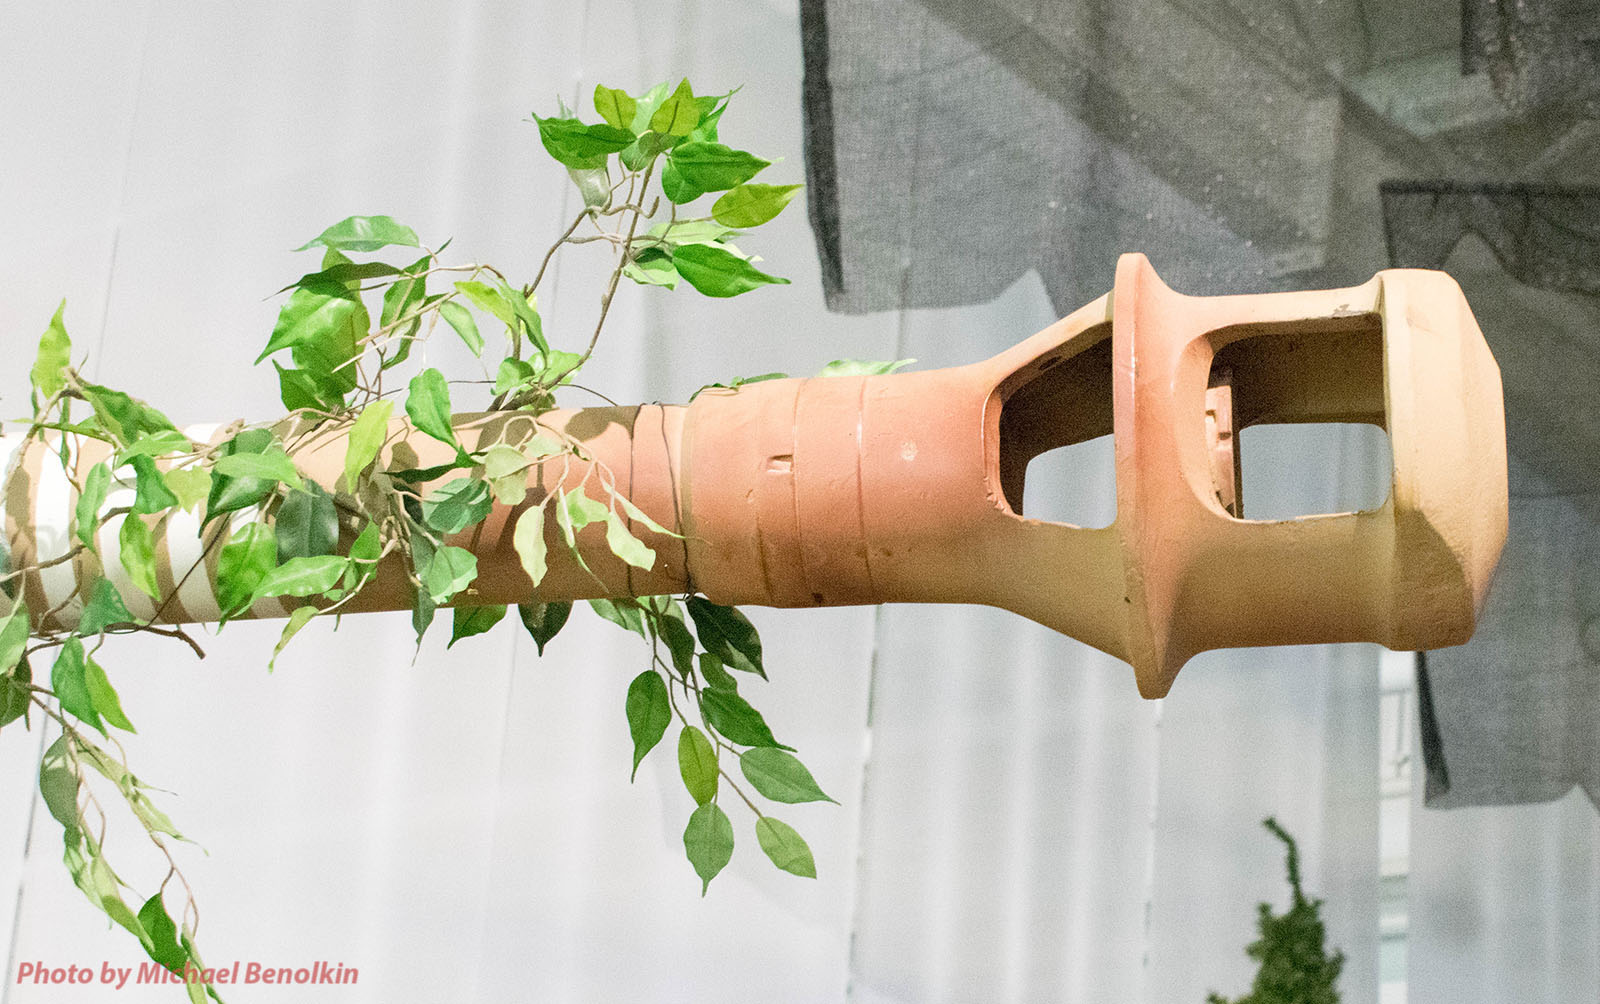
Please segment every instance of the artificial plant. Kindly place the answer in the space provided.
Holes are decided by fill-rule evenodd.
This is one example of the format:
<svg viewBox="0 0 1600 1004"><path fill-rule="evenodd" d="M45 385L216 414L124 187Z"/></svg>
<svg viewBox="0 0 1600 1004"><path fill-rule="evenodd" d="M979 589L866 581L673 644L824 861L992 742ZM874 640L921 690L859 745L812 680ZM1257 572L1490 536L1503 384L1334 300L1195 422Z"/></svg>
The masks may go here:
<svg viewBox="0 0 1600 1004"><path fill-rule="evenodd" d="M1325 928L1319 912L1324 900L1307 898L1301 886L1297 846L1292 836L1270 816L1262 824L1286 846L1286 873L1292 891L1289 911L1277 915L1266 901L1258 904L1258 939L1246 947L1246 954L1260 964L1249 994L1231 1001L1214 992L1208 995L1207 1004L1338 1004L1340 999L1336 984L1346 958L1341 950L1328 955L1325 943Z"/></svg>
<svg viewBox="0 0 1600 1004"><path fill-rule="evenodd" d="M70 546L57 556L0 562L6 612L0 619L0 725L51 723L61 732L42 757L38 786L46 808L63 828L66 866L84 894L163 966L185 976L191 1000L216 999L195 946L200 914L173 851L182 835L130 768L116 732L134 730L101 659L108 636L137 632L170 636L201 652L194 636L165 616L184 580L211 561L222 624L274 596L291 609L268 666L311 618L344 612L385 566L404 568L418 643L442 607L452 607L451 644L495 628L509 609L470 604L477 558L446 540L482 522L495 506L527 502L530 470L550 462L588 459L582 442L539 422L594 354L621 280L725 298L786 281L761 271L732 241L780 214L802 187L753 182L769 161L720 142L719 125L731 95L702 96L685 81L637 95L602 86L593 91L598 122L583 122L563 105L554 117L533 116L544 150L566 168L584 204L526 282L489 264L448 262L407 226L387 216L354 216L332 225L298 250L319 254L317 266L279 292L289 295L256 362L272 361L287 416L273 423L231 426L207 443L191 439L157 408L83 375L59 308L43 336L31 371L32 411L4 479L9 492L31 447L47 450L73 488ZM677 725L676 753L683 782L696 804L682 836L687 857L705 888L731 858L735 834L722 797L730 791L754 813L757 843L778 868L815 878L814 859L803 837L760 805L830 800L790 748L780 744L737 680L765 676L758 632L738 610L687 594L592 600L596 613L646 639L649 665L630 682L622 703L633 746L632 769ZM547 569L546 520L576 557L576 533L601 526L612 553L631 566L649 570L657 557L629 525L667 535L601 469L577 488L556 487L518 516L513 543L534 592L516 613L541 653L568 620L571 603L540 601L538 587ZM550 323L539 311L539 289L557 252L591 242L610 249L610 270L592 327ZM108 858L110 807L120 801L170 865L154 889L135 895ZM517 435L468 451L451 423L455 400L488 387L484 410L530 416ZM414 346L443 331L460 339L493 377L453 379L412 359ZM192 513L199 527L201 561L162 576L156 546L179 512ZM345 440L344 471L335 484L318 484L296 468L296 453L333 435ZM79 568L74 594L50 610L29 609L27 584L67 561ZM419 467L395 430L425 434L454 452L444 465ZM118 563L144 599L122 593L104 571ZM890 370L896 364L831 363L826 374Z"/></svg>

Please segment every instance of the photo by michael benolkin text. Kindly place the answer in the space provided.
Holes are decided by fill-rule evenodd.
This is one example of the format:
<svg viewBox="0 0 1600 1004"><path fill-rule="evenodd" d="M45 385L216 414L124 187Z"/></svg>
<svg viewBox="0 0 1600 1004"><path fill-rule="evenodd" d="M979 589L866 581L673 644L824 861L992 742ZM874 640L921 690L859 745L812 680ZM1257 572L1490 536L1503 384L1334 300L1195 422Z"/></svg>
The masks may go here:
<svg viewBox="0 0 1600 1004"><path fill-rule="evenodd" d="M17 985L74 986L95 986L121 989L130 985L164 984L313 986L318 985L353 985L359 981L359 969L342 963L318 960L307 965L285 966L238 960L229 965L200 968L188 964L181 970L173 970L153 961L120 967L107 960L97 966L74 963L59 964L28 960L19 964L15 979Z"/></svg>

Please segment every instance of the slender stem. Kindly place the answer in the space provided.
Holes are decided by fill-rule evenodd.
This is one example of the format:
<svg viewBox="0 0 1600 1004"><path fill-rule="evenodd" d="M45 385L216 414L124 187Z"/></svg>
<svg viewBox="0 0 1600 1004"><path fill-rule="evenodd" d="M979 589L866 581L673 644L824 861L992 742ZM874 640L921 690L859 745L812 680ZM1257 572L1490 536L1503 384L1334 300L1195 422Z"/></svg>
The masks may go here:
<svg viewBox="0 0 1600 1004"><path fill-rule="evenodd" d="M766 816L753 801L747 796L733 779L726 769L722 768L719 761L718 772L727 782L727 787L731 788L760 820Z"/></svg>
<svg viewBox="0 0 1600 1004"><path fill-rule="evenodd" d="M567 373L581 368L593 354L623 271L630 259L629 251L643 213L635 211L630 222L626 241L618 262L612 273L608 287L602 299L600 313L594 330L587 346L576 364L568 368ZM641 193L647 191L655 165L653 160L645 170L641 186Z"/></svg>
<svg viewBox="0 0 1600 1004"><path fill-rule="evenodd" d="M556 253L583 221L594 213L589 207L585 207L583 211L577 216L558 240L548 250L532 283L526 288L525 295L530 294L536 290L541 282L550 263Z"/></svg>
<svg viewBox="0 0 1600 1004"><path fill-rule="evenodd" d="M0 575L0 583L6 582L32 571L37 571L52 567L72 560L86 548L80 542L58 557L41 562L37 562L24 568L17 569Z"/></svg>

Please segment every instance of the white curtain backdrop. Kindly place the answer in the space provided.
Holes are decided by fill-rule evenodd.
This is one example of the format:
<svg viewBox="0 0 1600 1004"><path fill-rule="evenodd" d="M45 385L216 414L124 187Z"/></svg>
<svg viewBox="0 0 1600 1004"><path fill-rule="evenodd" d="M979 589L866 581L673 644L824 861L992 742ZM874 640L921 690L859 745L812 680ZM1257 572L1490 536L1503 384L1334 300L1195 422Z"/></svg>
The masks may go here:
<svg viewBox="0 0 1600 1004"><path fill-rule="evenodd" d="M167 789L174 819L209 852L184 859L204 913L200 942L209 962L357 966L359 985L318 991L318 999L362 1002L523 1001L1192 1002L1248 989L1256 901L1286 902L1280 848L1259 825L1271 813L1300 838L1308 890L1326 898L1330 940L1346 952L1345 1002L1377 1001L1378 670L1370 645L1212 653L1191 663L1166 702L1141 702L1128 667L1007 613L971 607L753 611L771 658L758 705L841 803L785 810L817 853L816 883L775 872L738 816L739 851L703 901L681 847L690 802L670 756L657 751L631 787L622 694L643 659L638 641L580 610L541 660L514 623L448 651L437 625L415 659L406 614L350 617L337 633L314 621L266 674L277 625L240 623L205 641L203 663L181 646L117 638L103 659L140 734L126 743L141 776ZM577 203L563 172L544 155L527 112L584 102L596 82L636 89L685 74L706 92L744 85L723 124L730 143L780 158L771 181L802 179L799 25L791 2L483 2L222 3L135 0L0 7L0 410L21 417L34 344L59 300L88 373L156 403L181 425L278 413L273 374L249 367L276 315L269 293L306 270L287 250L350 213L389 213L462 256L529 273ZM630 287L619 296L590 381L621 401L683 401L700 384L763 371L811 372L833 358L917 358L919 368L970 363L1054 321L1036 276L984 307L852 317L827 314L805 214L794 208L747 244L794 284L723 302ZM1600 858L1594 817L1566 804L1539 815L1514 809L1419 815L1412 858L1432 863L1412 902L1412 926L1443 932L1435 955L1412 954L1416 1000L1593 1000ZM0 731L0 951L10 958L0 1003L181 1000L179 989L18 986L19 963L137 966L138 949L85 903L60 865L58 828L32 797L41 734ZM1259 489L1260 513L1324 502L1383 468L1367 436L1247 440L1246 468L1285 472ZM600 266L569 250L542 305L552 337L573 342L592 320ZM1104 506L1112 491L1108 453L1030 479L1030 502ZM1515 941L1517 973L1587 972L1581 984L1548 975L1499 995L1454 977L1499 965L1488 946L1531 914L1550 934ZM301 1000L306 992L250 987L229 1000ZM127 827L108 852L150 865ZM462 352L433 344L430 360L460 366ZM129 868L143 890L162 872Z"/></svg>

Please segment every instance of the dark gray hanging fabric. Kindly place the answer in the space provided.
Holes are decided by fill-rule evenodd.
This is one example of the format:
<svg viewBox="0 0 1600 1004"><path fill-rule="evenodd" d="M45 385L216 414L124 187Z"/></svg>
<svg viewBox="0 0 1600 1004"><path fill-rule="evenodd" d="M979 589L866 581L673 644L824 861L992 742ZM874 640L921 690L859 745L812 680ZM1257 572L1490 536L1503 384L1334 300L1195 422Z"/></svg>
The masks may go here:
<svg viewBox="0 0 1600 1004"><path fill-rule="evenodd" d="M1490 597L1474 638L1468 645L1427 653L1427 672L1439 743L1427 766L1426 804L1435 808L1551 800L1565 796L1576 784L1600 806L1600 491L1538 494L1551 488L1513 457L1510 532Z"/></svg>
<svg viewBox="0 0 1600 1004"><path fill-rule="evenodd" d="M1119 253L1142 250L1174 288L1195 294L1351 285L1392 264L1449 265L1464 233L1490 247L1496 282L1463 283L1506 376L1513 473L1512 537L1478 642L1428 656L1430 805L1546 800L1581 785L1598 799L1600 598L1593 484L1577 484L1563 462L1600 474L1600 451L1573 454L1600 420L1600 323L1580 303L1600 290L1600 110L1600 20L1594 0L1220 0L880 0L801 0L806 72L808 198L830 308L846 313L986 302L1033 269L1062 314L1108 290ZM1390 183L1394 178L1448 178L1444 184Z"/></svg>
<svg viewBox="0 0 1600 1004"><path fill-rule="evenodd" d="M852 313L906 306L947 306L991 299L1031 269L1039 269L1057 309L1067 311L1105 292L1119 251L1143 249L1166 279L1186 289L1256 288L1285 273L1320 266L1326 239L1338 110L1338 90L1294 21L1265 4L1256 13L1241 5L1132 2L1034 3L1023 0L883 0L871 3L806 0L802 3L806 72L809 198L832 310Z"/></svg>
<svg viewBox="0 0 1600 1004"><path fill-rule="evenodd" d="M1580 786L1600 806L1600 294L1600 189L1544 185L1384 184L1385 223L1393 265L1436 268L1451 258L1500 364L1506 400L1511 505L1508 540L1476 633L1467 645L1428 653L1418 684L1419 698L1433 720L1423 722L1427 805L1447 807L1550 800ZM1475 263L1455 247L1468 234L1481 240Z"/></svg>

